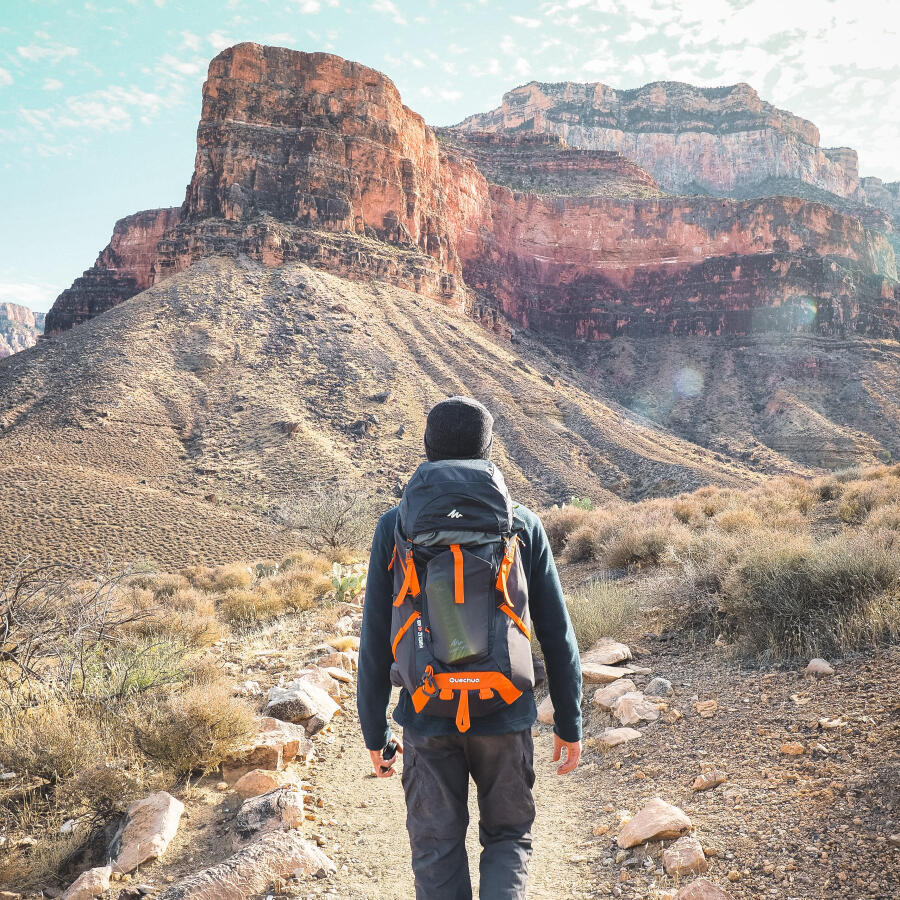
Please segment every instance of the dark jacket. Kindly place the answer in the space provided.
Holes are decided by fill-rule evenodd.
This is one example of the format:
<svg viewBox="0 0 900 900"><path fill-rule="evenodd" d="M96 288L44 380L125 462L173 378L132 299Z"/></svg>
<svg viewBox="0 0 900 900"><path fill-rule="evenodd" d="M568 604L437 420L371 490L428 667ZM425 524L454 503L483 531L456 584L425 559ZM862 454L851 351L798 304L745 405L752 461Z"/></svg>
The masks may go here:
<svg viewBox="0 0 900 900"><path fill-rule="evenodd" d="M529 609L535 634L543 652L555 715L555 731L565 741L580 741L582 682L580 660L573 630L568 615L551 549L540 519L524 506L514 505L515 516L524 524L520 551L529 590ZM366 748L373 750L383 749L390 736L387 714L391 691L390 670L392 661L390 634L394 576L388 570L394 547L394 531L398 510L396 506L380 517L373 538L365 596L359 657L357 707ZM517 701L492 715L472 718L470 734L502 734L530 728L536 720L536 708L533 691L526 691ZM454 718L415 713L408 691L403 688L392 718L400 725L426 735L456 733Z"/></svg>

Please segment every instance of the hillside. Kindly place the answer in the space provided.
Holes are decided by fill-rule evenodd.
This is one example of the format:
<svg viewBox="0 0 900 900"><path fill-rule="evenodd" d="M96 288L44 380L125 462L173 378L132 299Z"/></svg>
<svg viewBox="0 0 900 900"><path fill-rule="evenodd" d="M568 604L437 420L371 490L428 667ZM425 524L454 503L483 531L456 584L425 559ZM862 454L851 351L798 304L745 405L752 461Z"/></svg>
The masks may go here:
<svg viewBox="0 0 900 900"><path fill-rule="evenodd" d="M271 522L270 515L282 501L301 496L312 480L358 485L389 500L422 457L423 418L431 404L452 393L466 392L487 402L497 419L496 457L518 499L539 506L577 496L668 494L710 482L741 484L760 478L759 472L802 470L784 457L768 457L757 470L674 437L610 400L602 386L576 369L568 359L528 339L513 344L443 304L381 282L360 284L297 263L270 269L249 260L207 259L79 327L0 363L0 517L15 524L0 536L0 565L8 566L26 553L63 558L147 558L173 567L201 560L211 563L276 554L292 546L297 538Z"/></svg>

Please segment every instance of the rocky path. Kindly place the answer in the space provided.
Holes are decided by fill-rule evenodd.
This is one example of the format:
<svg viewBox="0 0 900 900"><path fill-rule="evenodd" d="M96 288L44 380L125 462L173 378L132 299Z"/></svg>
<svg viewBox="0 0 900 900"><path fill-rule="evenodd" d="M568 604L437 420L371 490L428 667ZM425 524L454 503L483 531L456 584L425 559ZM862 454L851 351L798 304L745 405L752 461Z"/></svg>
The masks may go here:
<svg viewBox="0 0 900 900"><path fill-rule="evenodd" d="M332 743L318 743L319 759L313 781L324 805L318 831L339 870L329 882L314 886L308 896L333 896L348 900L390 900L414 897L405 820L405 809L400 779L379 780L369 775L368 758L350 702L339 722L334 723ZM597 798L591 784L592 765L564 777L556 775L552 755L552 735L550 729L541 727L535 733L536 798L538 815L534 831L534 849L528 896L537 900L559 897L600 897L596 883L588 872L586 846ZM468 847L473 886L478 884L477 802L473 783L470 798L470 825Z"/></svg>

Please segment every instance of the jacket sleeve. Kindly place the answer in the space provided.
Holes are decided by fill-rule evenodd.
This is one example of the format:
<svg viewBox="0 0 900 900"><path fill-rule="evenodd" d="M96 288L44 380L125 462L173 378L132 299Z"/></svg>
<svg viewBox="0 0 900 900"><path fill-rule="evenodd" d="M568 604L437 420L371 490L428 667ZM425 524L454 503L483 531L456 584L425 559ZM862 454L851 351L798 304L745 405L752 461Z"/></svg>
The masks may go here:
<svg viewBox="0 0 900 900"><path fill-rule="evenodd" d="M391 734L388 722L388 709L391 693L390 670L393 661L390 643L390 633L393 593L393 574L388 571L393 545L393 516L389 512L380 518L373 538L364 599L357 678L357 708L365 745L369 750L381 750L387 743Z"/></svg>
<svg viewBox="0 0 900 900"><path fill-rule="evenodd" d="M582 674L577 644L563 595L551 548L542 524L535 515L534 524L529 528L531 547L529 586L529 608L536 636L543 652L549 684L549 691L554 709L554 730L564 741L573 742L581 739Z"/></svg>

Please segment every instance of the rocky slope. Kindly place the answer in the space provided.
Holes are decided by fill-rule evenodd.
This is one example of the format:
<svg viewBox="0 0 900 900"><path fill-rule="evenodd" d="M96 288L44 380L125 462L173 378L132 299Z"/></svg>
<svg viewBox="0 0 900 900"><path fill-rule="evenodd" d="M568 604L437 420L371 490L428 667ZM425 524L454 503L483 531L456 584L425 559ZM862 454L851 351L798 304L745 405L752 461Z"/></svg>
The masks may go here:
<svg viewBox="0 0 900 900"><path fill-rule="evenodd" d="M44 331L45 319L45 313L35 312L23 305L11 303L0 303L0 358L4 358L29 347L34 345L40 335Z"/></svg>
<svg viewBox="0 0 900 900"><path fill-rule="evenodd" d="M455 128L468 131L519 132L556 135L578 148L619 152L647 170L665 189L680 192L703 191L732 194L774 178L795 179L845 198L851 197L897 216L899 183L883 184L880 179L859 177L857 152L849 147L821 148L819 132L814 124L764 101L750 85L741 83L725 87L703 88L679 82L654 82L633 90L618 90L601 83L530 83L506 92L498 109L468 117Z"/></svg>
<svg viewBox="0 0 900 900"><path fill-rule="evenodd" d="M804 471L785 456L767 455L752 467L691 445L606 399L601 386L537 342L495 336L467 316L441 303L386 283L350 281L298 263L269 268L247 259L206 259L87 323L0 363L0 484L0 520L13 524L0 532L0 570L27 553L65 558L150 558L169 566L277 555L297 540L272 522L271 513L283 502L302 497L312 481L358 485L388 501L421 459L425 412L438 399L462 391L485 401L497 417L495 455L518 499L538 506L578 496L645 496L714 482L737 484L759 479L763 471Z"/></svg>

